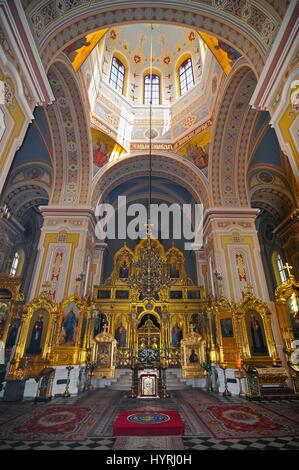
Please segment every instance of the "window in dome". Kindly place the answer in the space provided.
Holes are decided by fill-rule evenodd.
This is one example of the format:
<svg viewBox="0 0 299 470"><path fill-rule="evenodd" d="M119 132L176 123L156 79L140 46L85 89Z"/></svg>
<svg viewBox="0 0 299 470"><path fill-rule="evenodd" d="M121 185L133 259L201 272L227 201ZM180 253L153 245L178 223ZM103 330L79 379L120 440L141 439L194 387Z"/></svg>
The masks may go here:
<svg viewBox="0 0 299 470"><path fill-rule="evenodd" d="M191 58L188 58L188 59L184 61L182 65L180 66L178 71L179 75L180 91L181 95L184 95L187 91L193 87L195 83L194 78L193 71L192 62Z"/></svg>
<svg viewBox="0 0 299 470"><path fill-rule="evenodd" d="M15 277L17 272L20 260L20 256L18 252L16 252L14 256L10 271L10 276Z"/></svg>
<svg viewBox="0 0 299 470"><path fill-rule="evenodd" d="M154 74L147 74L144 78L144 102L145 106L150 104L151 95L152 93L152 105L159 105L160 103L160 78L158 75Z"/></svg>
<svg viewBox="0 0 299 470"><path fill-rule="evenodd" d="M113 57L112 61L109 84L112 88L118 92L118 93L123 94L124 86L125 72L125 68L121 61L115 57Z"/></svg>
<svg viewBox="0 0 299 470"><path fill-rule="evenodd" d="M277 265L280 278L281 282L285 282L287 279L284 267L284 264L282 259L280 255L281 254L278 254L277 259Z"/></svg>

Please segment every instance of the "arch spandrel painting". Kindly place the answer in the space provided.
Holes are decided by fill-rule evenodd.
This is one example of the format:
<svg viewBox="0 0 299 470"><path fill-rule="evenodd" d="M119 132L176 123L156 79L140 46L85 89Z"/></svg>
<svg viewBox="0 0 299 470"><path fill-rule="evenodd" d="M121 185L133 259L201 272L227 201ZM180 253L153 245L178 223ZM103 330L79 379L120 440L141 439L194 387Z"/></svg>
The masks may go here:
<svg viewBox="0 0 299 470"><path fill-rule="evenodd" d="M126 150L120 145L111 137L110 137L103 132L93 128L91 128L92 141L93 149L93 175L95 176L99 170L103 167L109 162L117 159L126 154Z"/></svg>

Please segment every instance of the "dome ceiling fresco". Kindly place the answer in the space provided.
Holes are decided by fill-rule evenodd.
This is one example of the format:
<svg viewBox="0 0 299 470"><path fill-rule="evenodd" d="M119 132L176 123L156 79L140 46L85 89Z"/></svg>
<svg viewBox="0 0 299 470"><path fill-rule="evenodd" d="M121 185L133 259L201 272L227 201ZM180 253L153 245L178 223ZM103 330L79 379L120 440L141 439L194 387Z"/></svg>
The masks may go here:
<svg viewBox="0 0 299 470"><path fill-rule="evenodd" d="M65 51L85 83L91 106L91 121L94 163L93 170L94 175L109 162L134 152L147 153L149 149L150 126L149 121L149 106L144 103L144 76L151 70L160 77L160 104L152 107L152 126L151 135L153 151L169 151L189 160L208 178L208 168L209 148L216 99L225 75L229 74L235 61L240 58L240 54L233 48L214 37L189 28L158 24L131 24L92 33L68 46ZM191 57L194 85L181 97L178 72L178 68L187 57ZM113 57L121 61L125 70L123 94L116 92L110 85L110 76Z"/></svg>

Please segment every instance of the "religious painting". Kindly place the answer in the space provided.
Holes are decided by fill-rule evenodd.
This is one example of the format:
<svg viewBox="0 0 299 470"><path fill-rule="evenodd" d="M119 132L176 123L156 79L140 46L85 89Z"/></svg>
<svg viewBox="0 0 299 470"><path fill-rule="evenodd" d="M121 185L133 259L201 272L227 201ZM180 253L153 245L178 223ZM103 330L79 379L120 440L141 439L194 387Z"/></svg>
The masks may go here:
<svg viewBox="0 0 299 470"><path fill-rule="evenodd" d="M247 326L249 335L251 352L253 356L268 355L268 351L266 338L264 328L263 321L259 313L255 311L251 311L246 313Z"/></svg>
<svg viewBox="0 0 299 470"><path fill-rule="evenodd" d="M127 279L129 275L129 267L127 262L126 261L122 261L124 262L120 265L119 272L119 278L122 279Z"/></svg>
<svg viewBox="0 0 299 470"><path fill-rule="evenodd" d="M204 314L197 313L193 313L191 319L190 323L192 329L195 333L203 335L207 326L205 320L208 320L202 315Z"/></svg>
<svg viewBox="0 0 299 470"><path fill-rule="evenodd" d="M229 74L235 61L241 57L241 54L237 50L227 43L209 34L200 31L200 36L209 48L227 76Z"/></svg>
<svg viewBox="0 0 299 470"><path fill-rule="evenodd" d="M129 291L127 290L116 290L116 299L124 300L125 299L129 299Z"/></svg>
<svg viewBox="0 0 299 470"><path fill-rule="evenodd" d="M0 338L1 340L4 330L8 315L9 304L2 302L0 302Z"/></svg>
<svg viewBox="0 0 299 470"><path fill-rule="evenodd" d="M236 252L235 255L237 274L239 282L241 294L243 298L245 297L246 287L249 281L248 275L248 271L247 254L242 252Z"/></svg>
<svg viewBox="0 0 299 470"><path fill-rule="evenodd" d="M63 251L58 250L55 254L54 261L52 269L52 272L50 280L56 282L58 282L60 276L63 258L64 254Z"/></svg>
<svg viewBox="0 0 299 470"><path fill-rule="evenodd" d="M94 319L93 338L97 337L96 336L104 331L105 331L105 326L108 326L108 321L107 316L103 313L98 313L95 319Z"/></svg>
<svg viewBox="0 0 299 470"><path fill-rule="evenodd" d="M196 354L195 349L191 349L191 352L189 356L189 363L192 364L197 364L199 361L198 355Z"/></svg>
<svg viewBox="0 0 299 470"><path fill-rule="evenodd" d="M209 144L211 140L211 130L206 130L199 133L193 137L191 139L188 143L182 146L178 151L181 156L185 157L193 162L198 168L202 170L208 167L208 162L209 157L208 153L209 149Z"/></svg>
<svg viewBox="0 0 299 470"><path fill-rule="evenodd" d="M43 351L44 344L49 320L49 313L45 310L38 310L33 313L30 323L28 336L27 337L27 342L26 346L25 351L27 355L41 355Z"/></svg>
<svg viewBox="0 0 299 470"><path fill-rule="evenodd" d="M179 300L183 298L183 292L180 290L172 290L174 291L170 291L169 294L170 299L177 300Z"/></svg>
<svg viewBox="0 0 299 470"><path fill-rule="evenodd" d="M98 170L108 163L112 155L117 158L121 155L127 152L111 137L98 130L92 128L91 130L93 147L93 154L94 172L94 176L98 171Z"/></svg>
<svg viewBox="0 0 299 470"><path fill-rule="evenodd" d="M118 347L124 348L126 347L127 333L127 332L124 326L121 322L117 327L115 331L115 338L117 342Z"/></svg>
<svg viewBox="0 0 299 470"><path fill-rule="evenodd" d="M152 374L148 374L146 375L142 375L140 378L140 382L141 382L140 386L141 390L141 396L146 397L155 397L157 392L157 388L156 383L157 385L157 379L156 375Z"/></svg>
<svg viewBox="0 0 299 470"><path fill-rule="evenodd" d="M99 31L93 32L82 38L76 40L67 46L64 50L71 62L75 71L78 71L92 51L96 46L107 31L107 29L102 29Z"/></svg>
<svg viewBox="0 0 299 470"><path fill-rule="evenodd" d="M101 289L99 290L98 291L98 296L97 294L98 299L110 299L111 297L111 290L109 289L110 290L105 289Z"/></svg>
<svg viewBox="0 0 299 470"><path fill-rule="evenodd" d="M288 308L289 316L290 321L294 336L294 339L299 339L299 318L295 317L296 312L297 314L298 309L298 305L299 303L295 293L293 293L291 297L289 299L287 304Z"/></svg>
<svg viewBox="0 0 299 470"><path fill-rule="evenodd" d="M207 167L208 165L208 154L206 150L202 147L198 145L194 144L190 144L188 147L187 155L193 162L198 168L202 169Z"/></svg>
<svg viewBox="0 0 299 470"><path fill-rule="evenodd" d="M223 338L230 338L234 337L233 327L232 318L223 318L220 320L221 328L221 334Z"/></svg>
<svg viewBox="0 0 299 470"><path fill-rule="evenodd" d="M183 339L183 333L182 329L179 325L178 322L176 322L171 331L171 345L176 348L180 347L181 340Z"/></svg>
<svg viewBox="0 0 299 470"><path fill-rule="evenodd" d="M170 278L173 279L179 279L180 277L180 272L178 266L174 261L172 264L171 262L169 266Z"/></svg>
<svg viewBox="0 0 299 470"><path fill-rule="evenodd" d="M187 294L188 299L192 300L196 300L200 299L200 291L198 290L189 290L188 289Z"/></svg>
<svg viewBox="0 0 299 470"><path fill-rule="evenodd" d="M16 319L13 319L10 325L8 333L5 347L7 348L5 349L11 349L16 343L17 338L19 329L21 322L22 321L18 318L14 318Z"/></svg>
<svg viewBox="0 0 299 470"><path fill-rule="evenodd" d="M247 281L246 268L246 267L243 254L241 253L237 253L236 256L236 262L239 280L241 282L245 282Z"/></svg>
<svg viewBox="0 0 299 470"><path fill-rule="evenodd" d="M73 346L75 345L78 323L79 309L75 301L71 301L63 310L63 315L59 339L59 345Z"/></svg>
<svg viewBox="0 0 299 470"><path fill-rule="evenodd" d="M0 300L10 300L12 298L12 294L10 290L2 288L0 290Z"/></svg>
<svg viewBox="0 0 299 470"><path fill-rule="evenodd" d="M107 342L102 342L98 344L98 366L101 368L109 368L110 366L111 347L111 343Z"/></svg>

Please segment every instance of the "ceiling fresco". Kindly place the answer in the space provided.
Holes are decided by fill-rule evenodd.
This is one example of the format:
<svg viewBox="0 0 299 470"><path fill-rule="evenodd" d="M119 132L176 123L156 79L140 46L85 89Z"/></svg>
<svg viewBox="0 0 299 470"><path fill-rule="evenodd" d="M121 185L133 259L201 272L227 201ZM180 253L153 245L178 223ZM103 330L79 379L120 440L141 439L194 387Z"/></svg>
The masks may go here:
<svg viewBox="0 0 299 470"><path fill-rule="evenodd" d="M149 151L149 109L143 103L143 75L149 72L151 64L153 72L159 74L161 102L160 106L153 106L151 138L153 150L172 151L190 161L208 178L209 145L212 137L213 114L216 98L224 76L229 74L234 64L241 56L234 48L213 36L188 28L164 24L131 24L98 31L68 46L66 50L75 70L82 74L91 103L91 119L93 150L93 176L109 162L136 151L145 152ZM184 96L180 96L177 71L178 65L187 57L191 57L195 84ZM124 93L122 96L111 88L109 82L111 65L113 56L118 57L123 63L126 70Z"/></svg>
<svg viewBox="0 0 299 470"><path fill-rule="evenodd" d="M93 176L100 170L99 169L106 165L110 161L112 161L126 155L126 151L112 138L108 136L104 133L96 129L91 128L91 132L93 149Z"/></svg>

